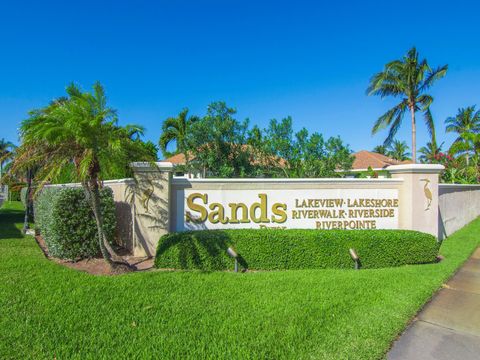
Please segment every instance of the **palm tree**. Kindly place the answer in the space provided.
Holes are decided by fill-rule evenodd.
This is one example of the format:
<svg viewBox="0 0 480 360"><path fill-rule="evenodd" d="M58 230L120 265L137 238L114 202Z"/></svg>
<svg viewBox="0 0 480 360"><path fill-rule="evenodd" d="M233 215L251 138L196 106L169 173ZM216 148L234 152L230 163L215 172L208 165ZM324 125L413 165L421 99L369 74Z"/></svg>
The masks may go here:
<svg viewBox="0 0 480 360"><path fill-rule="evenodd" d="M414 46L401 60L395 60L386 64L383 71L376 74L370 79L370 84L367 90L367 95L377 95L383 98L389 96L396 98L400 98L400 102L380 117L375 123L372 129L372 134L376 134L380 130L390 126L389 133L383 144L389 145L393 140L400 126L406 112L410 111L412 131L412 145L413 161L416 162L416 113L420 110L423 114L426 126L432 136L434 129L434 124L430 110L430 106L433 101L433 97L425 92L434 84L432 83L446 75L448 66L446 65L433 69L428 65L427 60L419 60L419 55Z"/></svg>
<svg viewBox="0 0 480 360"><path fill-rule="evenodd" d="M452 150L454 153L460 147L462 147L457 144L467 142L467 139L462 135L470 133L475 134L480 133L480 110L475 112L475 106L470 106L466 108L459 108L456 117L450 117L446 119L446 133L452 132L458 134L458 136L452 145L454 147ZM468 144L463 152L465 156L466 164L468 167L469 163L469 158L471 154Z"/></svg>
<svg viewBox="0 0 480 360"><path fill-rule="evenodd" d="M390 144L388 155L394 159L401 161L408 160L411 154L408 152L409 148L406 142L404 141L395 140Z"/></svg>
<svg viewBox="0 0 480 360"><path fill-rule="evenodd" d="M466 165L468 168L469 164L469 160L470 156L475 157L480 156L480 133L464 132L460 135L460 139L452 144L448 152L453 155L465 155Z"/></svg>
<svg viewBox="0 0 480 360"><path fill-rule="evenodd" d="M420 148L419 153L421 153L420 157L419 158L422 163L430 163L434 162L441 152L442 150L443 142L439 145L434 141L430 141L424 147Z"/></svg>
<svg viewBox="0 0 480 360"><path fill-rule="evenodd" d="M0 181L1 181L3 174L3 168L5 161L6 161L13 155L13 151L16 147L12 142L6 141L3 137L0 141Z"/></svg>
<svg viewBox="0 0 480 360"><path fill-rule="evenodd" d="M165 157L171 156L171 153L167 151L167 147L173 140L176 144L176 151L173 153L184 153L186 165L188 166L189 160L189 149L188 138L192 124L200 119L196 116L192 116L188 117L188 109L184 108L176 117L167 118L162 125L162 133L159 140L159 145Z"/></svg>
<svg viewBox="0 0 480 360"><path fill-rule="evenodd" d="M379 154L386 155L387 155L388 150L386 146L384 145L378 145L374 147L372 151Z"/></svg>
<svg viewBox="0 0 480 360"><path fill-rule="evenodd" d="M41 162L41 166L35 174L34 179L38 184L37 189L41 188L49 180L56 177L64 167L70 164L74 165L76 176L81 183L91 207L97 226L99 246L105 260L116 270L126 270L131 267L120 257L114 251L105 234L102 215L100 211L100 195L99 190L102 185L101 176L101 171L122 166L129 162L129 155L137 143L131 139L131 132L126 128L119 126L116 111L107 106L107 100L102 86L97 82L93 87L93 93L83 92L73 84L67 88L68 98L58 102L51 103L48 107L38 110L32 111L29 118L23 122L20 128L22 143L13 162L12 171L21 172L33 168ZM142 147L137 147L138 152L144 151Z"/></svg>

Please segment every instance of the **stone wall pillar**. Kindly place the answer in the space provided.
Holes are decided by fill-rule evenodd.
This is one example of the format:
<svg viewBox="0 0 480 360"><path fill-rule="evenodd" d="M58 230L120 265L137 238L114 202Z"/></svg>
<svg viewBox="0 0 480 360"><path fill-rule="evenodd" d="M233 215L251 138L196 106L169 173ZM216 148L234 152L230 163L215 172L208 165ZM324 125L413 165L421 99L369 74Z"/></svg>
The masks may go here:
<svg viewBox="0 0 480 360"><path fill-rule="evenodd" d="M133 202L134 210L133 233L133 247L132 252L134 256L155 256L156 248L160 237L169 232L170 226L170 199L172 172L173 167L171 163L167 162L158 162L154 164L142 162L136 162L131 164L134 173L135 183L133 187Z"/></svg>
<svg viewBox="0 0 480 360"><path fill-rule="evenodd" d="M390 172L392 178L402 178L403 182L399 194L399 228L415 230L431 234L437 237L439 236L438 222L439 190L438 192L439 175L444 168L442 165L434 164L407 164L390 166L386 170Z"/></svg>

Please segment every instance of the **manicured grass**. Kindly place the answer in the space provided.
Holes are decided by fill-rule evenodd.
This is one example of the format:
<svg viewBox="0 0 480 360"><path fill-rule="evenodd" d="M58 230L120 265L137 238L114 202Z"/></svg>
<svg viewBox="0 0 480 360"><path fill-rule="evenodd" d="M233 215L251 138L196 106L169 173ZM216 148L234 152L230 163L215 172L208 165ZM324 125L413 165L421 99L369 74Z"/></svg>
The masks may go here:
<svg viewBox="0 0 480 360"><path fill-rule="evenodd" d="M16 204L8 204L0 213L0 359L46 358L54 359L147 358L175 358L188 359L211 358L234 359L284 358L307 359L381 359L395 338L417 311L479 244L480 219L451 236L442 246L441 251L445 259L442 263L370 270L306 270L247 273L155 272L137 273L114 277L96 277L63 267L47 260L31 237L23 238L13 222L20 223L23 217Z"/></svg>

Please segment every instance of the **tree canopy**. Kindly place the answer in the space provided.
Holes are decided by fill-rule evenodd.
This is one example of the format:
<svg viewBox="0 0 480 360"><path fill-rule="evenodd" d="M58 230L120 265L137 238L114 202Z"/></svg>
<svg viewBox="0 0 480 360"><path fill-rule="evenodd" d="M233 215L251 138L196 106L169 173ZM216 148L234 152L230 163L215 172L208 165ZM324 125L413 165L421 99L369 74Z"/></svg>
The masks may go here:
<svg viewBox="0 0 480 360"><path fill-rule="evenodd" d="M329 177L340 176L336 170L347 170L351 168L353 161L350 148L338 137L332 137L326 140L317 132L310 134L304 127L297 132L293 130L292 118L288 117L281 120L272 119L266 128L262 129L257 126L250 127L248 119L240 121L235 118L236 110L230 107L224 102L214 102L209 105L205 116L196 118L187 125L183 142L184 151L191 159L190 170L195 169L205 176L214 177ZM164 130L168 121L168 118L164 124Z"/></svg>

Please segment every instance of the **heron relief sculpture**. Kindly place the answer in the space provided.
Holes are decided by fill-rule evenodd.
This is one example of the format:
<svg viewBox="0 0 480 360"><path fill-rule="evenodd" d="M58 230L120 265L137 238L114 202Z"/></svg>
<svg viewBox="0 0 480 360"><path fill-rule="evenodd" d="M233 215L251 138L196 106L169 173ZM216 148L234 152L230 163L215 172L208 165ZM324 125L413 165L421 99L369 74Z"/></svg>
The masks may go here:
<svg viewBox="0 0 480 360"><path fill-rule="evenodd" d="M421 179L419 180L425 182L424 187L424 194L427 200L427 206L425 210L425 211L429 210L432 202L433 197L432 194L431 190L428 187L430 180L428 179Z"/></svg>
<svg viewBox="0 0 480 360"><path fill-rule="evenodd" d="M154 185L152 181L150 180L147 182L148 188L143 190L141 200L140 200L143 207L146 211L146 213L149 213L149 203L152 196L154 192Z"/></svg>

